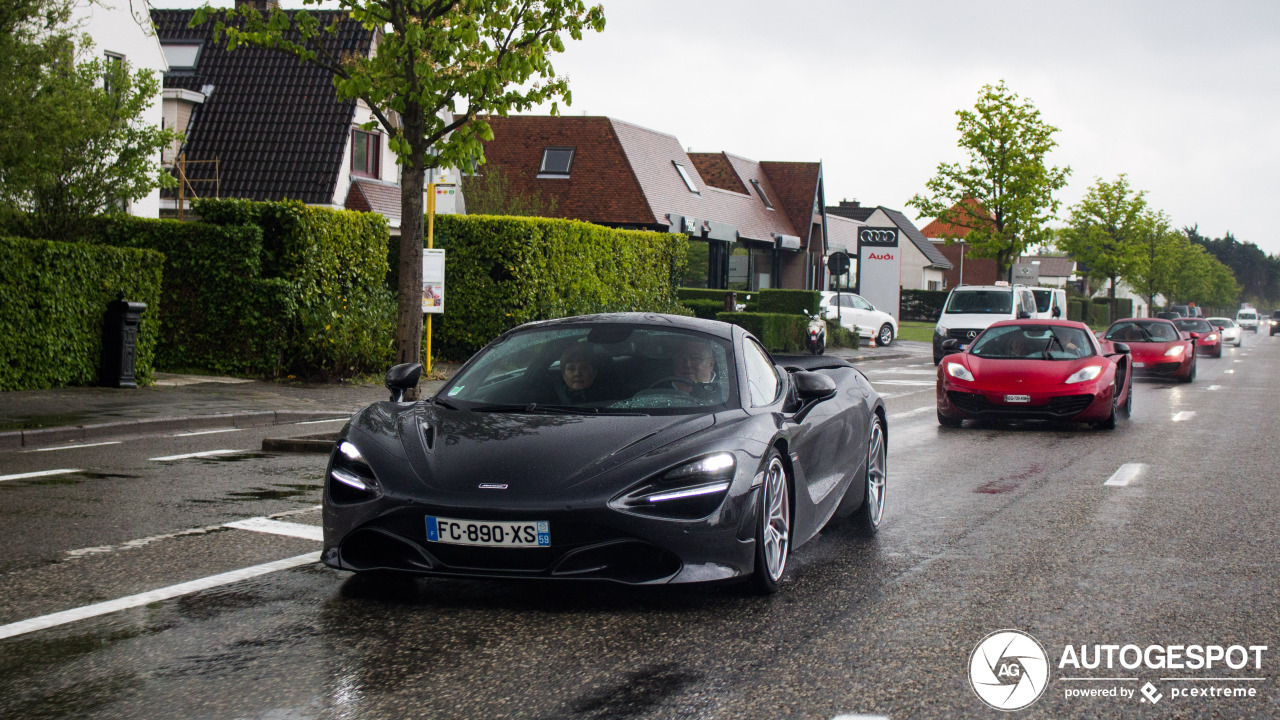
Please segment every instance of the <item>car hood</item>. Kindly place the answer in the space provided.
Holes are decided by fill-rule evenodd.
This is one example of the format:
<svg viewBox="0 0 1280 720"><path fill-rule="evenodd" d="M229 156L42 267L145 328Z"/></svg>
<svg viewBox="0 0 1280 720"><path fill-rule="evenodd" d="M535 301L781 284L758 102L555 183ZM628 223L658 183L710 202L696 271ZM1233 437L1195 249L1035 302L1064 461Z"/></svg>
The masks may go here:
<svg viewBox="0 0 1280 720"><path fill-rule="evenodd" d="M1097 356L1073 360L987 359L965 354L964 360L976 380L971 384L982 390L1004 391L1061 388L1066 378L1086 366L1100 364L1101 358ZM1080 383L1083 388L1091 383Z"/></svg>
<svg viewBox="0 0 1280 720"><path fill-rule="evenodd" d="M482 484L506 484L507 496L537 496L563 492L630 461L715 425L714 414L641 416L619 415L568 415L533 413L477 412L450 409L422 402L395 420L393 432L398 436L399 452L386 448L402 462L390 462L407 467L420 487L456 497L473 496Z"/></svg>

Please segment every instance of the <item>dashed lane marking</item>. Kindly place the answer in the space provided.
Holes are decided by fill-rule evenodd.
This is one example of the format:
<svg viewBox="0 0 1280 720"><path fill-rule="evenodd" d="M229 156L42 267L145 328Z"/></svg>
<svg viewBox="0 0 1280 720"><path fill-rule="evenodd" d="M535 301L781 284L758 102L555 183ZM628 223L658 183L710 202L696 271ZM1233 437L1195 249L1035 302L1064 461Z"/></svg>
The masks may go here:
<svg viewBox="0 0 1280 720"><path fill-rule="evenodd" d="M936 409L936 407L931 405L925 406L906 411L890 414L888 415L888 419L898 419L917 415L925 413L932 409Z"/></svg>
<svg viewBox="0 0 1280 720"><path fill-rule="evenodd" d="M226 523L226 527L265 533L306 539L318 541L323 541L323 528L319 526L274 520L263 517L258 517L245 520Z"/></svg>
<svg viewBox="0 0 1280 720"><path fill-rule="evenodd" d="M215 429L189 432L175 434L170 437L187 437L205 435L217 434L233 432L237 432L241 430L240 428L223 428L219 429Z"/></svg>
<svg viewBox="0 0 1280 720"><path fill-rule="evenodd" d="M1172 422L1179 422L1188 420L1195 416L1196 412L1194 411L1180 411L1172 417Z"/></svg>
<svg viewBox="0 0 1280 720"><path fill-rule="evenodd" d="M137 607L245 580L279 571L316 563L320 558L320 552L316 551L293 557L240 569L104 602L63 611L0 626L0 640Z"/></svg>
<svg viewBox="0 0 1280 720"><path fill-rule="evenodd" d="M933 387L937 385L936 380L908 380L886 379L877 379L873 381L873 385L891 385L900 386Z"/></svg>
<svg viewBox="0 0 1280 720"><path fill-rule="evenodd" d="M67 559L72 559L94 555L106 554L124 550L137 549L160 541L182 537L206 534L228 529L231 523L224 523L182 530L128 541L116 545L98 546L66 551ZM270 520L313 512L323 508L319 505L285 511L269 515L262 518L249 518L242 522L259 519L265 519Z"/></svg>
<svg viewBox="0 0 1280 720"><path fill-rule="evenodd" d="M149 458L150 461L166 462L187 459L210 457L247 452L246 450L228 449L220 449L218 450L213 450L158 457Z"/></svg>
<svg viewBox="0 0 1280 720"><path fill-rule="evenodd" d="M327 423L338 422L345 422L351 418L346 417L339 418L335 418L318 420L305 421L301 421L295 424L303 425Z"/></svg>
<svg viewBox="0 0 1280 720"><path fill-rule="evenodd" d="M1132 481L1138 478L1148 467L1146 464L1138 463L1129 463L1121 466L1104 484L1104 486L1121 487L1129 485Z"/></svg>
<svg viewBox="0 0 1280 720"><path fill-rule="evenodd" d="M1211 391L1215 391L1216 390L1221 389L1222 386L1218 385L1211 385L1207 387L1207 390Z"/></svg>
<svg viewBox="0 0 1280 720"><path fill-rule="evenodd" d="M83 448L99 447L119 444L123 441L102 441L104 442L74 444L50 447L38 448L25 452L45 452Z"/></svg>
<svg viewBox="0 0 1280 720"><path fill-rule="evenodd" d="M1234 374L1234 369L1228 369L1224 371L1224 374Z"/></svg>
<svg viewBox="0 0 1280 720"><path fill-rule="evenodd" d="M59 469L39 471L0 476L0 481L7 481L61 475L82 472L82 469L72 468Z"/></svg>

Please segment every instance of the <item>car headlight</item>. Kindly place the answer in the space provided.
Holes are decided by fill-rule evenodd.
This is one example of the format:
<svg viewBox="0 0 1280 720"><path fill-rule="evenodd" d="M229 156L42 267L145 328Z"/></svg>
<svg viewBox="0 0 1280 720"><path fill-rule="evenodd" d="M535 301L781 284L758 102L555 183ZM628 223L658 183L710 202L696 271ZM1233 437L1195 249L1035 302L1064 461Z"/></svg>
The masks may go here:
<svg viewBox="0 0 1280 720"><path fill-rule="evenodd" d="M685 519L694 519L704 517L715 511L724 500L732 483L737 463L732 453L721 452L688 462L637 486L610 501L610 506L616 509L648 515Z"/></svg>
<svg viewBox="0 0 1280 720"><path fill-rule="evenodd" d="M934 335L945 336L948 334L948 330L939 325L935 327Z"/></svg>
<svg viewBox="0 0 1280 720"><path fill-rule="evenodd" d="M662 478L665 482L675 482L684 483L691 479L711 478L723 478L732 477L736 464L735 458L732 453L724 452L711 455L678 467L666 473Z"/></svg>
<svg viewBox="0 0 1280 720"><path fill-rule="evenodd" d="M352 504L374 499L377 495L377 484L373 471L360 451L353 443L344 440L339 442L333 453L328 476L328 494L331 501L336 504Z"/></svg>
<svg viewBox="0 0 1280 720"><path fill-rule="evenodd" d="M1181 357L1185 351L1185 347L1181 345L1171 348L1164 353L1164 356L1169 357Z"/></svg>
<svg viewBox="0 0 1280 720"><path fill-rule="evenodd" d="M1206 342L1216 342L1218 339L1218 335L1215 333L1210 333L1206 338Z"/></svg>
<svg viewBox="0 0 1280 720"><path fill-rule="evenodd" d="M968 381L973 381L974 377L972 373L961 364L953 362L948 362L946 369L947 373L952 377Z"/></svg>
<svg viewBox="0 0 1280 720"><path fill-rule="evenodd" d="M1070 384L1090 381L1095 379L1102 373L1102 367L1094 365L1083 368L1074 373L1065 380L1065 384Z"/></svg>

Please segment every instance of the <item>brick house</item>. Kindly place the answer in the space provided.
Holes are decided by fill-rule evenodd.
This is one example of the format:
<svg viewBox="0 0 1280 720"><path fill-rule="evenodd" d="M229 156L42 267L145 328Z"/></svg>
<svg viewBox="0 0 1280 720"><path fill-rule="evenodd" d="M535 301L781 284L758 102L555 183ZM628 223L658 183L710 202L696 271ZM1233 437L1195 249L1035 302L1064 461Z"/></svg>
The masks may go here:
<svg viewBox="0 0 1280 720"><path fill-rule="evenodd" d="M953 267L944 273L945 287L949 288L960 284L977 285L989 285L1002 278L997 277L997 267L995 261L987 258L970 257L971 247L963 241L971 228L945 223L935 219L921 229L921 233L952 263ZM964 202L976 211L979 207L976 200L969 199ZM949 245L947 239L952 239Z"/></svg>
<svg viewBox="0 0 1280 720"><path fill-rule="evenodd" d="M495 138L485 144L486 164L476 170L481 181L487 168L499 168L509 181L509 193L555 200L550 216L581 220L613 227L687 233L691 240L690 263L683 284L695 287L757 289L770 287L821 288L826 278L822 267L827 250L821 162L757 162L728 153L688 153L675 136L607 117L510 116L488 118Z"/></svg>

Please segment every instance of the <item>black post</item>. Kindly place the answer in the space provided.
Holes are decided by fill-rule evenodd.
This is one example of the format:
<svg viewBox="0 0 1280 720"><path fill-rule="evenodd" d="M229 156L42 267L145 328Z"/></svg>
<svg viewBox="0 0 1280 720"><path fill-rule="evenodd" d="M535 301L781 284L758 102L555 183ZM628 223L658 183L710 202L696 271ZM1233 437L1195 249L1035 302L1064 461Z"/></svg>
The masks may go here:
<svg viewBox="0 0 1280 720"><path fill-rule="evenodd" d="M145 303L127 302L124 298L124 292L119 292L117 301L109 302L104 322L103 346L100 370L100 384L105 387L136 388L135 372L137 356L137 342L140 319L147 307Z"/></svg>

